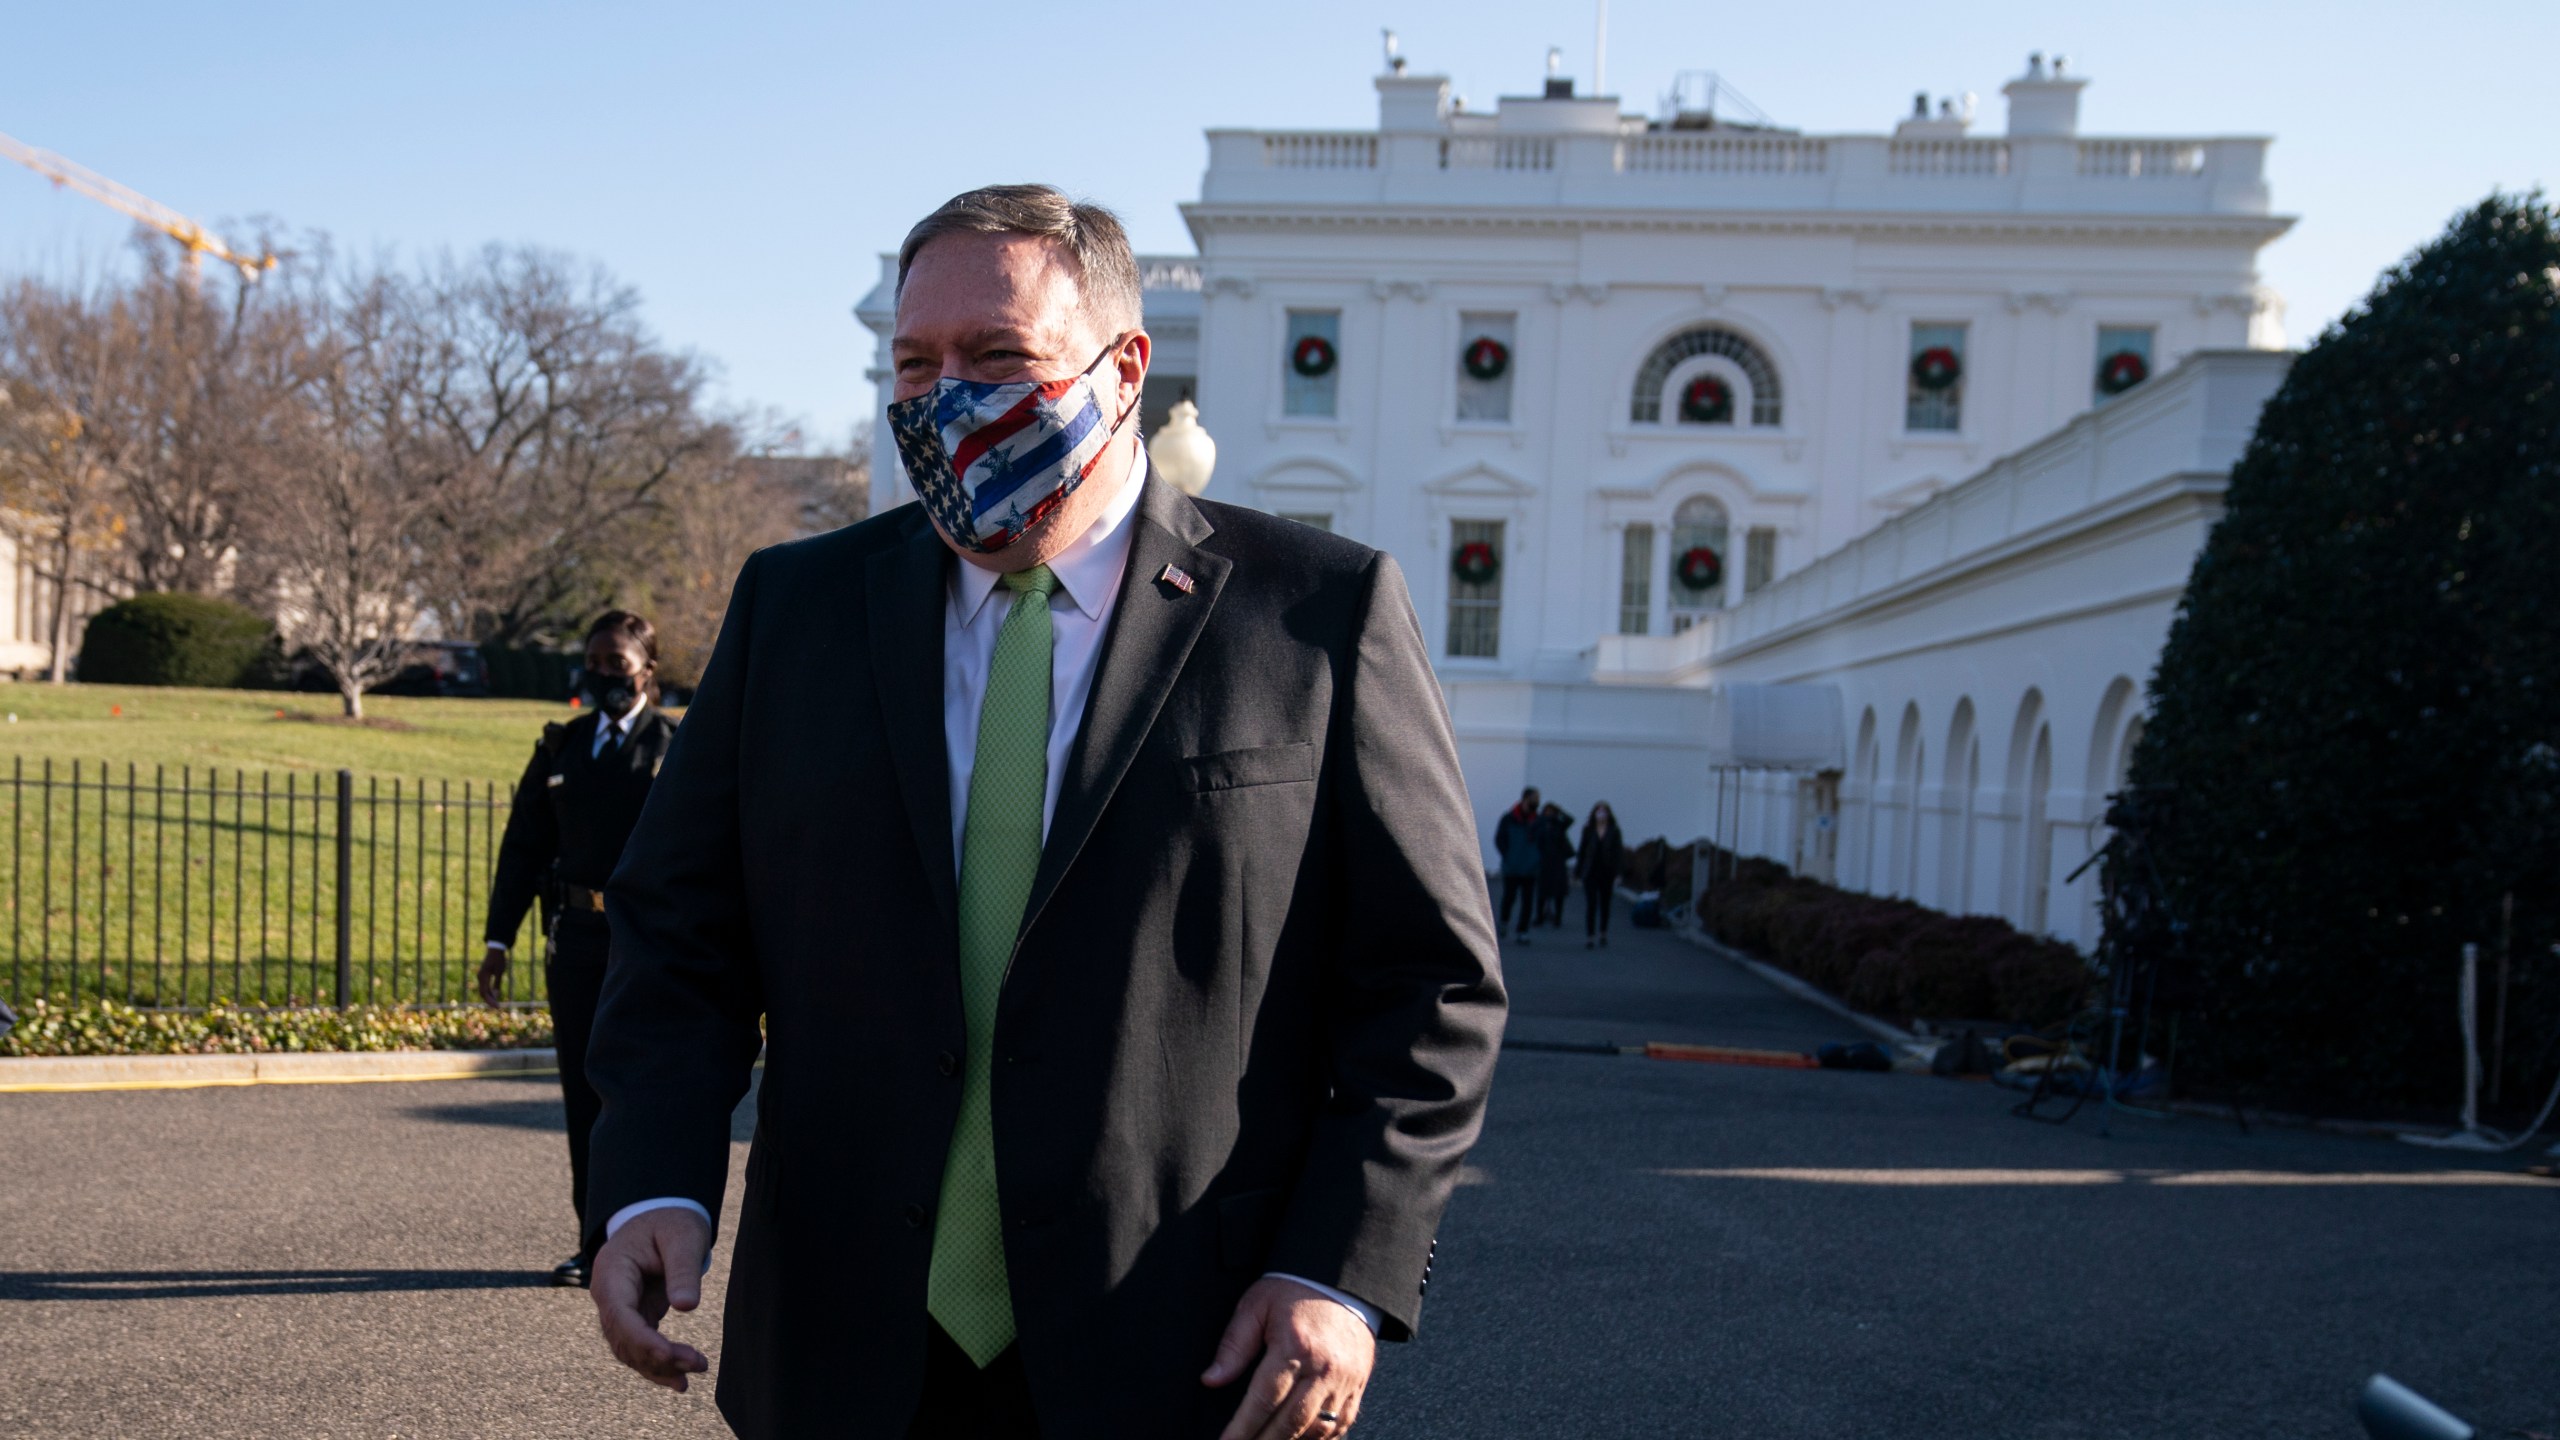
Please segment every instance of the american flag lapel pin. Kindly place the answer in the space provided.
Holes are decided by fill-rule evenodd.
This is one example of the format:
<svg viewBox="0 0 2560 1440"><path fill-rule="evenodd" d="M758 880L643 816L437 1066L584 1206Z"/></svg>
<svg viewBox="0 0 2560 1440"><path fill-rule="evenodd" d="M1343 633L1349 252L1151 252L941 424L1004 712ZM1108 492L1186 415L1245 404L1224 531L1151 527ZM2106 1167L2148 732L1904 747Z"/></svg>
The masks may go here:
<svg viewBox="0 0 2560 1440"><path fill-rule="evenodd" d="M1169 584L1185 595L1194 593L1196 582L1188 573L1168 563L1157 578L1161 582Z"/></svg>

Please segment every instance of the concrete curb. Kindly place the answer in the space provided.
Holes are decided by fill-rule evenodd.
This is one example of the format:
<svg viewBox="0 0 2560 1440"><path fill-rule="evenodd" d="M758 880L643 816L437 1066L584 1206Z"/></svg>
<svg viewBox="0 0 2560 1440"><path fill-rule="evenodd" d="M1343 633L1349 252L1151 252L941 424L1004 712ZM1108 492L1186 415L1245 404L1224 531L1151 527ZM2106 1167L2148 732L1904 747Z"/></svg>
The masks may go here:
<svg viewBox="0 0 2560 1440"><path fill-rule="evenodd" d="M540 1049L0 1058L0 1093L63 1092L284 1084L358 1083L557 1074L556 1050Z"/></svg>

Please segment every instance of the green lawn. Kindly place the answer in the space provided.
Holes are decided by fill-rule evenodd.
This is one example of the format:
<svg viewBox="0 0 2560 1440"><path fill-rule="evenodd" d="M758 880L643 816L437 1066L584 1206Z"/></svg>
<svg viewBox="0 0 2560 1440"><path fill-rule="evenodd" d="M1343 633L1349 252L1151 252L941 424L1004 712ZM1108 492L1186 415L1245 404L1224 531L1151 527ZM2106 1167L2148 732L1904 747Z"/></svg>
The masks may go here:
<svg viewBox="0 0 2560 1440"><path fill-rule="evenodd" d="M453 1003L468 997L492 861L513 785L545 720L568 718L570 707L530 702L369 697L367 717L393 723L361 727L335 723L335 697L253 692L24 684L0 685L0 834L7 921L0 943L0 992L21 999L104 995L145 1005L324 1002L334 997L340 892L336 771L354 771L345 890L353 999L376 1003ZM518 999L540 998L538 939L528 923L510 989Z"/></svg>
<svg viewBox="0 0 2560 1440"><path fill-rule="evenodd" d="M366 714L408 728L362 727L335 723L340 706L334 695L74 684L59 687L21 682L0 687L0 771L17 757L34 770L44 761L154 765L329 773L344 767L363 775L510 782L520 774L544 721L568 719L577 713L568 705L528 701L367 697Z"/></svg>

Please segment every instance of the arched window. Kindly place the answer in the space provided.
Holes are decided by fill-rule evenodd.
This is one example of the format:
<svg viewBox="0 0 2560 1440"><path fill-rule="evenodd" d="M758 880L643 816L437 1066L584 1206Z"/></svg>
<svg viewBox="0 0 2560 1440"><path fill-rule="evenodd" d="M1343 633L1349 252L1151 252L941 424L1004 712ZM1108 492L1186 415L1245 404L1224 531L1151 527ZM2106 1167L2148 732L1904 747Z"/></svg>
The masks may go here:
<svg viewBox="0 0 2560 1440"><path fill-rule="evenodd" d="M1676 334L1654 350L1641 368L1632 390L1631 421L1655 425L1664 421L1665 390L1674 371L1694 357L1710 355L1725 358L1741 371L1749 386L1750 425L1775 427L1781 423L1781 387L1775 368L1758 346L1739 334L1721 327L1702 326Z"/></svg>
<svg viewBox="0 0 2560 1440"><path fill-rule="evenodd" d="M1712 497L1695 496L1683 501L1674 514L1671 532L1668 596L1673 634L1682 633L1705 614L1722 608L1726 589L1723 573L1729 566L1728 548L1729 526L1724 508ZM1701 547L1716 556L1716 575L1711 584L1693 588L1686 581L1693 576L1683 570L1684 558Z"/></svg>

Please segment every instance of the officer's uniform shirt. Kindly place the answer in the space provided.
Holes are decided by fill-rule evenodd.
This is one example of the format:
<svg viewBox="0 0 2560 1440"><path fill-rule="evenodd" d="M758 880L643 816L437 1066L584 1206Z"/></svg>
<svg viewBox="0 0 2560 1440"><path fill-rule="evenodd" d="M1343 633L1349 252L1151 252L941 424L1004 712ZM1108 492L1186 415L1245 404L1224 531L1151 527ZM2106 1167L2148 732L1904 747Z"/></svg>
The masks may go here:
<svg viewBox="0 0 2560 1440"><path fill-rule="evenodd" d="M635 824L676 726L663 712L644 702L618 718L592 711L565 724L556 739L546 736L520 779L498 857L485 936L487 943L512 946L523 918L552 876L566 884L599 891L607 883Z"/></svg>

